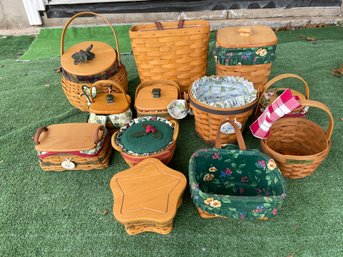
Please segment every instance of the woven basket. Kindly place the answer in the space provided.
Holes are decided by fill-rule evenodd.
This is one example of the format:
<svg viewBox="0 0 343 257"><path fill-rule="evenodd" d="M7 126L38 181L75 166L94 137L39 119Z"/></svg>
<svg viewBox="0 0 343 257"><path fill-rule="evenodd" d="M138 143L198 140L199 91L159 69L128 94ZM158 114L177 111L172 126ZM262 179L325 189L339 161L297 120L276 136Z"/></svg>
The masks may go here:
<svg viewBox="0 0 343 257"><path fill-rule="evenodd" d="M267 82L271 69L272 62L275 58L275 52L277 41L276 35L270 27L257 25L258 26L229 27L221 28L217 33L215 54L216 70L216 74L222 76L237 76L246 78L254 84L255 88L261 92L265 83Z"/></svg>
<svg viewBox="0 0 343 257"><path fill-rule="evenodd" d="M305 118L289 118L289 117L280 119L273 124L268 139L261 140L261 145L264 152L275 160L284 176L292 179L305 177L311 175L326 157L328 155L331 145L331 137L334 125L334 120L330 110L327 106L319 102L309 100L301 101L301 105L315 107L323 110L328 114L330 121L326 132L316 123Z"/></svg>
<svg viewBox="0 0 343 257"><path fill-rule="evenodd" d="M135 155L124 152L122 148L117 144L115 139L116 139L118 132L116 132L112 135L111 142L112 145L114 149L118 151L122 156L127 164L131 167L132 167L139 163L145 159L150 158L156 158L158 159L165 164L168 164L171 160L173 156L176 146L176 142L178 135L179 131L179 127L178 123L174 120L170 120L169 122L171 122L174 128L173 137L173 141L168 147L161 151L154 154L152 154L145 156L140 155L140 156Z"/></svg>
<svg viewBox="0 0 343 257"><path fill-rule="evenodd" d="M222 123L229 122L234 128L237 138L239 149L236 146L230 145L221 149L220 130L218 133L215 148L211 149L201 149L195 152L192 156L189 163L189 179L190 189L193 201L196 206L201 217L204 218L228 217L240 220L244 219L253 220L267 220L274 217L278 212L286 196L283 176L273 160L264 154L256 150L246 150L245 142L241 133L234 121L230 120L226 120Z"/></svg>
<svg viewBox="0 0 343 257"><path fill-rule="evenodd" d="M190 84L198 78L205 75L206 71L208 55L208 49L210 26L207 20L190 20L189 21L169 22L138 25L133 26L129 31L133 52L141 82L149 80L173 80L178 83L182 92L187 91Z"/></svg>
<svg viewBox="0 0 343 257"><path fill-rule="evenodd" d="M300 80L303 84L305 93L305 95L295 90L291 90L292 94L298 98L298 100L309 100L310 94L309 87L306 81L301 77L295 74L288 73L286 74L282 74L275 77L269 81L264 85L262 93L258 103L258 107L255 110L255 117L259 116L265 109L269 105L273 102L273 98L278 96L278 92L282 93L287 88L278 88L270 89L273 85L279 81L286 79L292 78ZM294 110L290 113L283 117L303 117L306 115L308 107L300 106Z"/></svg>
<svg viewBox="0 0 343 257"><path fill-rule="evenodd" d="M115 65L116 66L115 71L111 70L104 70L101 74L97 73L86 77L81 80L74 80L70 79L70 75L63 69L61 82L63 90L68 100L74 107L83 111L88 111L87 98L83 95L82 86L86 85L90 87L93 83L99 80L112 80L116 82L127 92L128 88L128 79L127 72L125 66L121 63L120 56L120 51L117 37L116 33L114 29L106 18L101 15L91 12L82 12L75 15L69 19L64 28L62 32L61 41L61 58L64 53L65 35L69 26L74 19L80 16L87 15L92 15L96 16L104 21L110 28L114 36L117 51L115 50L117 59ZM78 74L72 74L73 76Z"/></svg>
<svg viewBox="0 0 343 257"><path fill-rule="evenodd" d="M253 83L256 89L258 89L260 93L263 89L263 87L268 80L269 75L270 75L272 63L265 64L251 65L243 65L229 66L223 65L216 63L216 74L220 76L238 76L243 77L247 79Z"/></svg>
<svg viewBox="0 0 343 257"><path fill-rule="evenodd" d="M72 162L76 166L71 169L74 170L84 170L103 169L109 166L110 157L112 152L112 149L110 143L110 136L108 133L103 140L102 147L97 154L87 155L79 155L78 153L70 152L53 152L43 157L39 157L39 163L41 168L45 171L61 171L70 170L60 165L67 160ZM34 139L36 145L40 144L39 140L40 134L43 132L48 133L48 128L44 127L45 128L39 128L36 133ZM101 127L102 131L105 128Z"/></svg>
<svg viewBox="0 0 343 257"><path fill-rule="evenodd" d="M168 112L167 107L173 100L177 100L180 96L180 88L176 82L168 80L158 80L156 81L146 81L142 83L136 88L135 97L135 108L137 112L137 117L148 116L157 116L162 117L168 120L173 119ZM156 88L160 90L160 94L158 98L154 98L151 92L145 90L152 90ZM139 91L146 91L139 96Z"/></svg>
<svg viewBox="0 0 343 257"><path fill-rule="evenodd" d="M253 110L257 103L258 97L252 102L244 106L235 108L219 108L210 106L203 103L196 99L192 93L192 86L191 86L188 93L189 103L192 110L194 114L195 124L195 128L197 133L206 143L214 145L219 127L224 119L231 119L242 124L241 130L243 131L245 124L249 117L253 112ZM222 144L232 143L236 141L236 133L230 134L220 134Z"/></svg>

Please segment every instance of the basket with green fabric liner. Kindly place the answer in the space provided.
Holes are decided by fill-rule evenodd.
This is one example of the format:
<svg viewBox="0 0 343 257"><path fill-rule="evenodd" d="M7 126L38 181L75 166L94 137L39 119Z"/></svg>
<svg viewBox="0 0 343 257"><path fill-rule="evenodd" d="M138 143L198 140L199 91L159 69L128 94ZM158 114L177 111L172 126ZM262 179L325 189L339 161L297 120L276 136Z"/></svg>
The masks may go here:
<svg viewBox="0 0 343 257"><path fill-rule="evenodd" d="M173 120L169 121L161 117L144 116L134 119L120 130L112 135L112 140L111 140L113 148L120 152L127 164L132 167L147 158L156 158L166 164L169 163L173 156L179 131L179 126L177 122Z"/></svg>
<svg viewBox="0 0 343 257"><path fill-rule="evenodd" d="M215 148L209 149L201 149L195 152L192 156L189 163L189 179L190 189L193 201L196 206L201 217L206 218L225 217L237 219L260 220L267 220L274 217L278 212L286 196L285 191L285 183L281 173L273 159L257 150L246 150L244 139L237 125L231 120L226 120L221 123L222 125L228 122L234 127L237 138L239 149L233 145L229 145L225 148L221 148L220 130L218 130Z"/></svg>

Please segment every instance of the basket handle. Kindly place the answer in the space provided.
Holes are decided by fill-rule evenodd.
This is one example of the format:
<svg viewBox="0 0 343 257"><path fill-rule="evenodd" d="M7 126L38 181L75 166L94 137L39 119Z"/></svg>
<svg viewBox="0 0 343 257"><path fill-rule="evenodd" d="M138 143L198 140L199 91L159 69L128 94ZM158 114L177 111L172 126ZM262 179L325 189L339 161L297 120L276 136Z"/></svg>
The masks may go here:
<svg viewBox="0 0 343 257"><path fill-rule="evenodd" d="M64 46L65 36L67 29L71 23L74 19L80 16L89 15L93 15L103 20L110 28L111 29L115 39L116 47L118 54L118 65L121 66L120 56L120 52L118 40L116 33L114 29L107 19L103 16L99 14L92 12L82 12L78 13L73 16L68 20L63 29L61 39L61 48L60 46L61 56L62 56L64 52Z"/></svg>
<svg viewBox="0 0 343 257"><path fill-rule="evenodd" d="M299 80L303 83L305 91L305 95L306 99L309 99L310 95L310 92L309 87L307 83L303 78L296 74L288 73L284 73L286 74L282 74L275 77L269 81L264 85L262 93L260 94L261 96L272 86L277 82L287 78L294 78ZM256 108L255 111L255 117L258 111L258 108ZM259 104L260 106L261 98L262 97L260 97L258 106Z"/></svg>
<svg viewBox="0 0 343 257"><path fill-rule="evenodd" d="M176 88L177 88L178 94L179 99L180 97L180 88L178 84L174 81L168 80L153 80L149 81L145 81L139 85L136 89L135 94L135 100L137 96L139 91L143 88L149 86L156 84L167 84Z"/></svg>
<svg viewBox="0 0 343 257"><path fill-rule="evenodd" d="M122 152L122 150L116 142L115 140L116 136L118 133L118 131L114 133L111 138L111 143L114 149L118 151L118 152Z"/></svg>
<svg viewBox="0 0 343 257"><path fill-rule="evenodd" d="M174 120L170 120L170 124L171 122L174 128L173 139L173 141L176 141L178 137L179 131L179 126L178 122L177 122Z"/></svg>
<svg viewBox="0 0 343 257"><path fill-rule="evenodd" d="M332 114L329 108L324 104L323 103L311 100L302 100L304 101L299 101L300 104L304 106L308 106L315 107L321 109L327 113L329 117L329 124L325 134L329 142L331 140L334 124L334 119Z"/></svg>
<svg viewBox="0 0 343 257"><path fill-rule="evenodd" d="M240 150L246 150L246 147L244 139L240 130L237 125L234 121L229 119L224 119L219 125L216 137L215 143L215 147L219 149L221 149L221 140L220 136L221 132L220 130L222 125L223 125L228 122L233 126L237 140L238 144Z"/></svg>
<svg viewBox="0 0 343 257"><path fill-rule="evenodd" d="M42 132L47 132L48 130L48 128L46 127L42 127L38 128L35 134L33 139L35 144L38 145L40 144L39 139L40 136Z"/></svg>
<svg viewBox="0 0 343 257"><path fill-rule="evenodd" d="M155 22L155 24L157 28L157 30L164 30L161 22ZM184 24L184 20L182 19L180 20L179 20L177 29L179 29L183 28Z"/></svg>
<svg viewBox="0 0 343 257"><path fill-rule="evenodd" d="M104 134L105 127L102 125L100 126L98 126L98 127L95 134L94 139L94 143L95 145L98 144L98 143L102 138ZM102 133L100 137L99 138L99 134L100 130Z"/></svg>
<svg viewBox="0 0 343 257"><path fill-rule="evenodd" d="M94 103L94 100L92 95L92 91L95 86L96 89L96 86L103 84L108 84L117 89L123 94L126 101L130 106L130 102L127 97L126 93L121 86L117 82L110 80L100 80L91 85L90 90L90 92L89 99L91 103Z"/></svg>

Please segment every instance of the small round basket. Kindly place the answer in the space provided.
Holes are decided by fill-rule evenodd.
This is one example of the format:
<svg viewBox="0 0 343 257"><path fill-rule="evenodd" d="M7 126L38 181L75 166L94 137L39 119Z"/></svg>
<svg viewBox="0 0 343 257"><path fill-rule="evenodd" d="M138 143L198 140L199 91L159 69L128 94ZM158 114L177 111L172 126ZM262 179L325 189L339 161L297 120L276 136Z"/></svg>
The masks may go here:
<svg viewBox="0 0 343 257"><path fill-rule="evenodd" d="M79 110L87 112L88 110L88 105L87 98L82 88L89 87L94 83L100 80L111 80L119 84L126 93L128 89L128 80L126 68L121 62L120 57L120 51L116 32L107 19L101 15L91 12L80 12L71 17L66 24L62 32L61 41L61 56L62 76L61 81L63 90L70 104ZM74 45L65 50L65 35L70 24L78 17L85 15L93 15L103 20L110 28L114 37L116 49L106 43L97 41L85 41ZM93 55L93 57L87 57L85 62L83 61L85 52L87 56ZM80 60L76 61L78 55Z"/></svg>
<svg viewBox="0 0 343 257"><path fill-rule="evenodd" d="M195 128L198 135L206 142L213 145L215 142L218 129L222 120L229 118L236 121L236 122L242 131L248 118L252 113L254 108L258 100L258 93L251 82L241 77L236 77L226 76L222 77L216 76L212 76L208 77L203 77L195 81L189 90L189 97L190 107L194 113L195 123ZM236 140L236 136L234 132L229 134L221 134L221 141L223 144L235 142Z"/></svg>
<svg viewBox="0 0 343 257"><path fill-rule="evenodd" d="M327 156L331 146L331 137L334 125L334 119L328 107L322 103L310 100L301 101L302 106L309 106L318 108L323 110L328 114L330 121L326 132L316 123L305 118L284 118L280 119L273 124L271 130L270 135L267 139L261 140L261 145L264 152L275 160L284 176L292 179L301 178L311 175Z"/></svg>
<svg viewBox="0 0 343 257"><path fill-rule="evenodd" d="M113 148L120 152L127 164L131 167L137 164L147 158L157 158L165 164L168 164L172 159L176 145L179 129L178 123L174 120L169 121L160 117L147 116L134 119L129 123L113 134L111 141Z"/></svg>

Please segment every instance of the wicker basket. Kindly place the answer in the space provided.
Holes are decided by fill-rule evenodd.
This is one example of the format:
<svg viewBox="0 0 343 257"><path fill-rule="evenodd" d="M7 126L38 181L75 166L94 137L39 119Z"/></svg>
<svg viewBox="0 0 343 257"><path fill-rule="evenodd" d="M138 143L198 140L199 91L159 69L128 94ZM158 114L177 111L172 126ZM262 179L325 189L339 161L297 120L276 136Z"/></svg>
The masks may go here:
<svg viewBox="0 0 343 257"><path fill-rule="evenodd" d="M189 90L188 95L190 107L194 114L195 124L195 128L198 135L207 143L214 145L216 138L218 129L223 120L228 119L226 118L232 119L241 124L241 130L243 131L245 124L249 117L253 112L258 100L258 97L252 102L244 106L235 108L221 108L213 107L198 101L192 93L192 85ZM236 141L236 136L235 132L230 134L220 134L222 143L232 143Z"/></svg>
<svg viewBox="0 0 343 257"><path fill-rule="evenodd" d="M114 149L121 153L122 156L127 164L131 167L139 163L145 159L150 158L156 158L158 159L165 164L168 164L171 160L173 156L176 146L176 142L178 135L179 131L179 127L178 123L174 120L170 120L169 122L174 126L172 143L162 150L156 153L152 154L137 155L125 152L121 146L116 142L116 139L118 135L118 132L115 132L112 136L111 142ZM144 120L144 117L140 118L137 118L138 120L143 118ZM162 119L164 118L159 118Z"/></svg>
<svg viewBox="0 0 343 257"><path fill-rule="evenodd" d="M289 74L282 74L275 77L269 81L265 84L259 100L258 106L255 110L255 117L258 117L266 108L268 106L278 97L279 93L282 93L287 88L277 88L269 89L277 82L286 79L292 78L300 80L303 84L305 93L305 95L295 90L291 89L292 94L299 100L309 100L310 94L309 87L306 81L301 77L295 74L287 73ZM308 107L300 106L294 110L290 113L283 117L304 117L308 111Z"/></svg>
<svg viewBox="0 0 343 257"><path fill-rule="evenodd" d="M142 83L136 88L135 99L135 108L137 111L137 117L146 116L159 116L169 120L172 119L167 109L167 107L173 100L177 100L180 96L180 88L176 82L167 80L157 80L153 81L146 81ZM158 94L154 94L155 91Z"/></svg>
<svg viewBox="0 0 343 257"><path fill-rule="evenodd" d="M310 100L301 101L302 106L307 106L316 107L323 110L328 114L330 121L326 132L316 123L305 118L283 118L274 123L271 129L270 136L266 139L261 141L263 151L274 159L277 163L284 176L292 179L305 177L311 175L326 157L328 155L331 145L331 137L334 125L334 119L328 107L322 103Z"/></svg>
<svg viewBox="0 0 343 257"><path fill-rule="evenodd" d="M102 125L94 124L80 123L72 124L59 124L41 128L38 129L34 137L34 140L39 160L40 167L45 171L85 170L102 169L108 167L112 149L110 143L110 135L107 133ZM88 153L81 152L78 150L85 150L85 146L91 150L94 146L94 152ZM80 149L70 149L77 147L76 145L80 146ZM102 134L101 138L98 138L98 134ZM99 143L101 144L100 149L97 148ZM78 135L80 139L75 139ZM92 138L95 136L94 141Z"/></svg>
<svg viewBox="0 0 343 257"><path fill-rule="evenodd" d="M208 49L210 26L207 20L190 20L188 21L170 22L135 25L129 30L133 52L141 82L152 80L173 80L178 83L182 92L187 91L192 82L198 78L205 75L206 71L208 55Z"/></svg>
<svg viewBox="0 0 343 257"><path fill-rule="evenodd" d="M120 57L120 51L116 32L106 18L101 15L91 12L82 12L71 17L64 27L61 38L61 47L62 81L62 88L68 100L74 107L83 111L88 111L87 99L84 95L81 87L85 85L90 87L93 83L99 80L112 80L119 84L127 93L128 87L128 80L126 68L121 62ZM98 17L104 21L110 28L115 38L116 50L105 43L96 41L83 42L75 45L69 48L65 51L64 48L65 40L65 36L68 27L75 18L84 15L93 15ZM72 56L74 52L87 47L92 44L93 46L95 56L94 60L88 61L74 66Z"/></svg>
<svg viewBox="0 0 343 257"><path fill-rule="evenodd" d="M285 191L284 180L280 171L277 167L274 161L264 154L256 150L246 150L244 139L237 125L231 119L223 122L228 122L234 127L237 138L239 149L235 146L230 145L221 149L220 131L218 131L215 148L211 149L201 149L195 152L192 156L189 163L189 179L190 189L193 201L196 206L201 217L206 218L227 217L240 220L244 219L253 220L267 220L275 216L281 206L283 201L286 196Z"/></svg>
<svg viewBox="0 0 343 257"><path fill-rule="evenodd" d="M220 29L217 34L215 55L216 67L216 74L222 76L238 76L243 77L254 83L255 88L261 92L265 83L267 82L271 69L272 62L275 58L275 52L277 41L277 37L270 27L264 26L252 26L250 27L228 27Z"/></svg>

